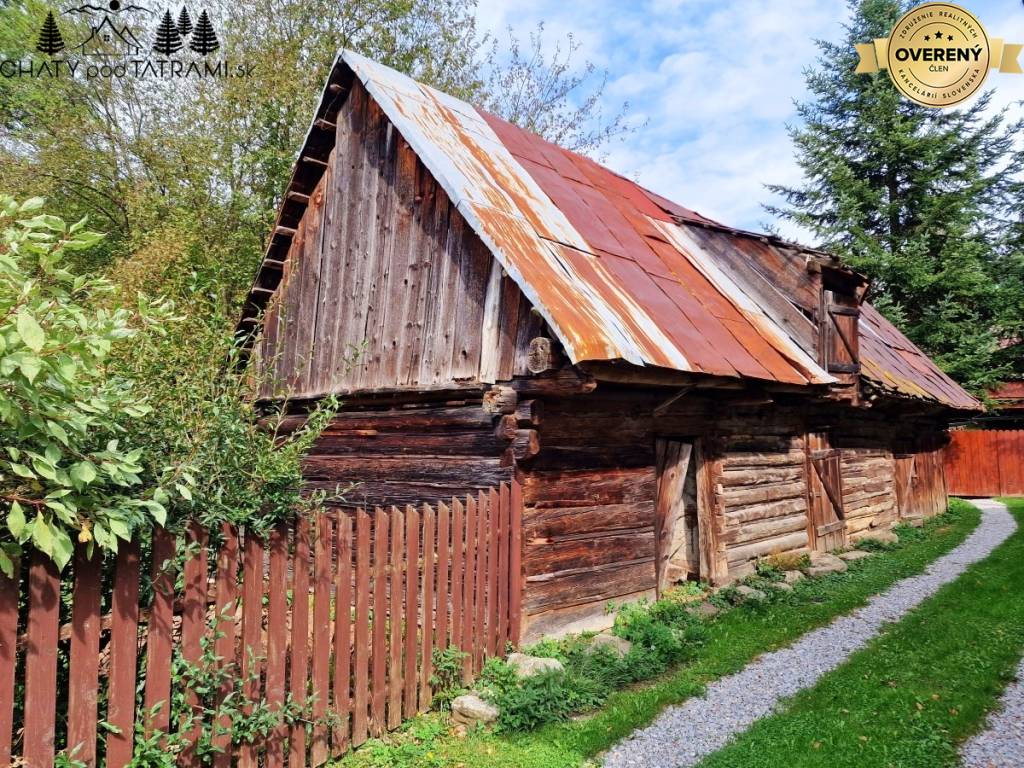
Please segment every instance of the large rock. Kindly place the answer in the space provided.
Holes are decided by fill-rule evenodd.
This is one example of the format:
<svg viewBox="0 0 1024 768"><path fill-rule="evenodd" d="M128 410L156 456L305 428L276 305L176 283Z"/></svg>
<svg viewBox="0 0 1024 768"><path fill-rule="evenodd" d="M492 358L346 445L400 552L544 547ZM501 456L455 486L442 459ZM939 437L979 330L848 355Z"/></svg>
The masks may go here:
<svg viewBox="0 0 1024 768"><path fill-rule="evenodd" d="M608 633L603 633L596 636L592 639L588 648L588 652L592 653L606 648L619 658L626 656L632 648L632 644L627 640Z"/></svg>
<svg viewBox="0 0 1024 768"><path fill-rule="evenodd" d="M871 557L872 553L864 550L851 550L840 554L839 557L845 561L851 562Z"/></svg>
<svg viewBox="0 0 1024 768"><path fill-rule="evenodd" d="M704 601L696 606L687 609L691 614L699 618L706 619L710 619L714 618L720 614L722 609L710 602Z"/></svg>
<svg viewBox="0 0 1024 768"><path fill-rule="evenodd" d="M887 529L880 529L878 530L871 530L866 532L861 536L861 540L871 540L886 544L896 544L900 541L897 534L891 530Z"/></svg>
<svg viewBox="0 0 1024 768"><path fill-rule="evenodd" d="M512 653L507 657L507 661L516 671L520 678L530 677L544 672L555 671L562 672L564 668L561 662L553 658L531 656L520 653Z"/></svg>
<svg viewBox="0 0 1024 768"><path fill-rule="evenodd" d="M815 577L827 575L833 573L846 572L848 564L838 557L829 553L814 553L811 557L811 565L804 570L808 576Z"/></svg>
<svg viewBox="0 0 1024 768"><path fill-rule="evenodd" d="M499 715L498 708L473 693L457 696L452 702L451 707L452 720L457 724L473 728L479 724L488 725L496 721Z"/></svg>
<svg viewBox="0 0 1024 768"><path fill-rule="evenodd" d="M767 595L762 591L746 585L740 585L735 588L736 593L740 595L743 601L761 602L767 599Z"/></svg>
<svg viewBox="0 0 1024 768"><path fill-rule="evenodd" d="M784 572L783 577L786 584L792 585L804 579L805 575L799 570L790 570Z"/></svg>

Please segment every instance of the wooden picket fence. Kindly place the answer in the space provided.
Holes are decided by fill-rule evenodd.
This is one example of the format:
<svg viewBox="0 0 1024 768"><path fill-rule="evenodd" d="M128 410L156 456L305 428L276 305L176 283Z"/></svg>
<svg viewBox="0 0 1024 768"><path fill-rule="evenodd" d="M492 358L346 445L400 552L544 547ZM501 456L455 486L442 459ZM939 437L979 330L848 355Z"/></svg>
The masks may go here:
<svg viewBox="0 0 1024 768"><path fill-rule="evenodd" d="M979 497L1015 495L1024 495L1024 430L1006 430L1002 429L982 430L960 429L950 431L951 442L944 450L944 466L949 495L954 495Z"/></svg>
<svg viewBox="0 0 1024 768"><path fill-rule="evenodd" d="M274 712L290 701L306 706L302 716L290 724L277 724L269 737L234 745L229 734L215 737L222 751L212 756L214 766L314 767L430 708L433 651L453 647L463 650L462 677L468 684L486 661L518 643L521 612L521 490L514 482L445 503L400 509L332 510L276 527L266 540L224 526L214 548L206 531L193 524L181 543L161 528L153 534L149 563L143 563L138 545L124 546L112 564L79 551L65 581L46 556L32 555L26 572L11 580L0 576L0 766L49 767L60 748L85 765L125 766L133 755L135 724L188 738L195 732L170 719L173 654L198 665L205 651L241 679L246 698ZM177 761L183 765L201 765L200 756L186 748ZM205 711L195 692L185 691L197 713ZM214 698L226 695L231 685L227 680Z"/></svg>

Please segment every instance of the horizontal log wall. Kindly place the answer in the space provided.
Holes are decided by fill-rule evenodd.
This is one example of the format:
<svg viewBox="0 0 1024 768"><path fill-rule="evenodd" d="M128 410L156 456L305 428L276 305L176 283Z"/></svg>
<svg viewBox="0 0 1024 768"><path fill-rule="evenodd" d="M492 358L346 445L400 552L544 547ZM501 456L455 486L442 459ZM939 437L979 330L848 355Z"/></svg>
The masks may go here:
<svg viewBox="0 0 1024 768"><path fill-rule="evenodd" d="M806 552L808 546L807 499L804 442L799 435L764 436L734 435L722 439L722 473L717 477L718 496L722 513L719 540L728 564L728 578L739 578L752 572L758 559L774 554Z"/></svg>
<svg viewBox="0 0 1024 768"><path fill-rule="evenodd" d="M423 499L454 495L467 490L485 489L511 479L513 472L508 440L495 433L492 416L484 411L478 399L453 403L368 408L338 413L313 447L304 463L307 488L333 495L340 489L342 498L327 503L340 506L407 504Z"/></svg>
<svg viewBox="0 0 1024 768"><path fill-rule="evenodd" d="M854 541L874 529L889 527L897 517L894 470L894 459L892 451L886 447L855 445L844 445L840 442L843 491L844 512L849 536Z"/></svg>

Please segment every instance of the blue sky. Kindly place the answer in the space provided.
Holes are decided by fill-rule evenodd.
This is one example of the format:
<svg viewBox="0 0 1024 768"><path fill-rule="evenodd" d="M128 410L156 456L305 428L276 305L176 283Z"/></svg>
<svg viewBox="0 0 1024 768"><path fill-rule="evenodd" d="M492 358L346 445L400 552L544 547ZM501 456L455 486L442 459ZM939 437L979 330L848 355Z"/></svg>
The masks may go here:
<svg viewBox="0 0 1024 768"><path fill-rule="evenodd" d="M508 25L524 40L540 20L546 23L545 42L551 46L571 32L581 47L577 55L610 72L604 104L611 112L625 100L631 104L631 119L646 126L608 149L605 164L680 203L734 226L760 229L772 218L759 207L770 198L764 183L793 184L801 178L785 128L796 119L793 100L805 96L803 71L816 57L815 39L841 40L847 4L841 0L788 0L779 3L750 0L649 0L645 2L545 0L478 0L478 27L502 35ZM958 0L982 20L990 36L1024 44L1024 6L1020 0ZM994 88L998 105L1024 101L1024 76L992 72L985 86ZM782 225L783 233L807 241L802 233Z"/></svg>

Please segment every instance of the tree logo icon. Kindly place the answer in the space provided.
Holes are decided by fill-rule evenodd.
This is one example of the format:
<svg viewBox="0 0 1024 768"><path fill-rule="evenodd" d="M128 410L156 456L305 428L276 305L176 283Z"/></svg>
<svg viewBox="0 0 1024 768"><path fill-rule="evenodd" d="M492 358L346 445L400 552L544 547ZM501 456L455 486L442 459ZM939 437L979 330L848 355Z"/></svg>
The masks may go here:
<svg viewBox="0 0 1024 768"><path fill-rule="evenodd" d="M192 20L188 12L187 7L183 5L177 20L177 28L180 36L183 38L187 37L193 30L193 25Z"/></svg>
<svg viewBox="0 0 1024 768"><path fill-rule="evenodd" d="M49 11L40 31L36 49L42 53L49 55L53 55L64 49L65 45L60 32L53 15L52 11Z"/></svg>
<svg viewBox="0 0 1024 768"><path fill-rule="evenodd" d="M171 16L169 10L165 10L165 13L156 30L156 36L154 44L152 48L156 53L169 57L183 47L183 42L177 26Z"/></svg>
<svg viewBox="0 0 1024 768"><path fill-rule="evenodd" d="M217 50L220 45L208 15L207 10L204 9L201 13L195 27L189 47L194 51L202 56L205 56Z"/></svg>

